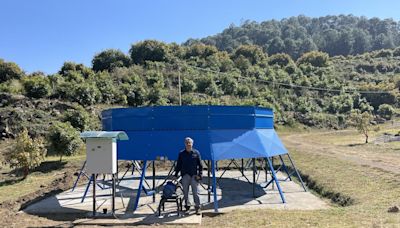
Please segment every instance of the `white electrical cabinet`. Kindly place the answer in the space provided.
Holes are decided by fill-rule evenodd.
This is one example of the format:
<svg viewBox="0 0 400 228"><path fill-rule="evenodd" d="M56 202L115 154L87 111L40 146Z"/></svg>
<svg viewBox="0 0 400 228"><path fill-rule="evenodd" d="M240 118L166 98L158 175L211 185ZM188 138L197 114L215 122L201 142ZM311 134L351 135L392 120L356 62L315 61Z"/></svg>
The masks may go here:
<svg viewBox="0 0 400 228"><path fill-rule="evenodd" d="M115 174L117 171L117 148L116 139L110 138L86 138L86 153L87 157L86 158L87 162L86 171L90 174Z"/></svg>

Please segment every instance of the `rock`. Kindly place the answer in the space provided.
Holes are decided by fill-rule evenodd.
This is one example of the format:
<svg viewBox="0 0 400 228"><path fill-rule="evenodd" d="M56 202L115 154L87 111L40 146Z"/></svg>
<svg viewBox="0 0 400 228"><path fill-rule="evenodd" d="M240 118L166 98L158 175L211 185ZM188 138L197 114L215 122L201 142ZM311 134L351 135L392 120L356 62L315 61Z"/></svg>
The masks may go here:
<svg viewBox="0 0 400 228"><path fill-rule="evenodd" d="M395 206L391 207L388 209L389 214L390 213L398 213L399 211L399 207Z"/></svg>

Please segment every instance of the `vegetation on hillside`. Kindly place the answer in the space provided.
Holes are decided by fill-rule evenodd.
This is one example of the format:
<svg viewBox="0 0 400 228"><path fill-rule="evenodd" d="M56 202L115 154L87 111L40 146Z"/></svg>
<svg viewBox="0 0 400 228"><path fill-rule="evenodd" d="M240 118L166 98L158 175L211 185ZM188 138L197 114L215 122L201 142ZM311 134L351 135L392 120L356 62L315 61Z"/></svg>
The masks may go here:
<svg viewBox="0 0 400 228"><path fill-rule="evenodd" d="M169 44L154 40L146 40L133 44L127 54L119 50L110 49L97 53L93 58L91 67L72 62L65 62L57 73L49 75L39 72L27 74L15 63L0 60L0 90L2 98L0 112L4 114L0 120L0 137L13 137L26 127L33 137L45 135L48 140L63 137L75 142L66 142L63 155L74 154L79 147L71 129L78 131L98 128L100 121L92 107L128 106L179 105L179 77L181 81L182 104L255 105L274 108L276 124L292 125L298 122L308 126L333 128L337 129L349 126L351 113L364 113L375 116L374 122L389 120L395 115L398 107L400 64L400 47L389 49L399 44L397 23L390 20L369 19L343 15L311 19L303 16L286 19L279 22L273 20L260 23L246 22L239 27L230 27L220 34L197 41L191 40L182 45L173 43ZM281 49L272 49L274 40L286 38L282 43L293 43L297 45L289 49L286 45ZM359 48L359 34L366 39L364 48ZM61 150L58 145L50 143L49 150ZM50 131L53 135L49 137L48 122L53 124ZM62 127L57 121L68 122ZM372 50L377 50L357 55L350 55ZM229 35L233 41L225 41Z"/></svg>
<svg viewBox="0 0 400 228"><path fill-rule="evenodd" d="M400 30L399 23L391 19L386 19L359 17L351 15L328 16L316 18L312 18L301 15L301 16L286 18L279 21L275 20L266 21L259 23L247 20L243 22L240 26L231 25L221 33L198 40L190 39L184 44L189 45L199 42L206 44L215 46L220 50L232 52L242 45L256 45L261 47L265 53L270 55L278 53L286 53L295 59L307 52L317 50L325 52L331 56L340 55L344 56L361 54L367 52L383 49L390 49L400 45Z"/></svg>

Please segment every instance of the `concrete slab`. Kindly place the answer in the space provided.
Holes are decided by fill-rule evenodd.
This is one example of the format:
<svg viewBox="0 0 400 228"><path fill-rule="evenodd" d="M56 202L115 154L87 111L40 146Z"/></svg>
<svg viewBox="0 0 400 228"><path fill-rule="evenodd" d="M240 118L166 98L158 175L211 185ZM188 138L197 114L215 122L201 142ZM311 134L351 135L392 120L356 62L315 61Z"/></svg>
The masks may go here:
<svg viewBox="0 0 400 228"><path fill-rule="evenodd" d="M292 181L280 181L283 190L287 203L283 204L278 191L271 185L265 189L259 185L266 182L265 172L258 173L258 183L255 187L255 198L253 198L253 185L247 182L240 172L228 170L220 180L217 190L217 196L219 207L219 212L227 212L238 209L259 209L264 208L290 210L316 210L328 208L328 205L322 200L309 192L304 192L301 186ZM153 196L146 196L142 192L138 208L133 214L133 207L139 182L138 176L127 176L120 184L117 188L116 201L116 212L119 220L108 218L77 220L77 224L97 224L102 223L107 224L111 222L115 224L153 224L157 223L174 224L201 224L201 216L178 216L176 212L176 205L173 203L165 204L165 212L162 213L163 217L158 217L157 211L160 194L155 194L155 200L153 203ZM92 204L92 186L90 186L88 194L83 203L81 201L86 186L78 186L73 193L69 190L43 200L28 207L24 210L26 213L40 215L49 217L53 214L82 214L91 218ZM105 208L111 212L111 195L110 182L99 183L104 189L97 187L96 192L97 198L96 203L99 217ZM204 213L213 212L213 200L212 193L208 202L207 177L203 178L203 187L199 187L200 198ZM166 173L159 171L155 181L157 186L163 182ZM244 171L247 179L252 180L252 171ZM286 179L285 175L279 172L278 179ZM147 179L149 184L153 183L150 175ZM222 171L218 171L216 174L221 175ZM272 179L268 174L267 179ZM191 195L189 200L192 201Z"/></svg>

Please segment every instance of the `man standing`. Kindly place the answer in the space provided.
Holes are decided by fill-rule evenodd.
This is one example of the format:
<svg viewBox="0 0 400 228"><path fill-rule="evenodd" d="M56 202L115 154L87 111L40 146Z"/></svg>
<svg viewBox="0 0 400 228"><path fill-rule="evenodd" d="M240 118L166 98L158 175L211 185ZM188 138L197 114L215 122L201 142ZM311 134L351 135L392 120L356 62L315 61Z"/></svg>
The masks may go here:
<svg viewBox="0 0 400 228"><path fill-rule="evenodd" d="M200 200L198 194L198 181L202 179L202 170L201 157L199 151L193 148L193 144L194 142L192 138L186 137L185 140L185 149L180 152L178 157L177 164L175 168L175 177L177 177L179 172L181 172L182 180L181 179L182 184L186 211L188 211L190 208L188 201L189 186L191 186L195 205L195 210L197 215L201 214L200 213Z"/></svg>

